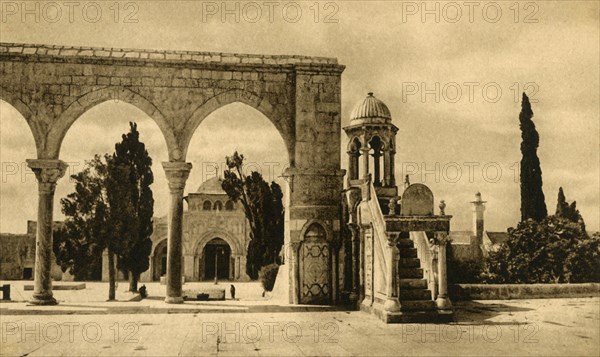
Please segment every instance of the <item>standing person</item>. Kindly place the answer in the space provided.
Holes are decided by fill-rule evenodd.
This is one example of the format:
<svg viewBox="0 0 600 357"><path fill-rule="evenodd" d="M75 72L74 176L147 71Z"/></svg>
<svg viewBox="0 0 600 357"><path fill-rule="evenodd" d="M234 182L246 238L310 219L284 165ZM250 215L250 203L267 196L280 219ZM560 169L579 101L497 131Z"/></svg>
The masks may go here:
<svg viewBox="0 0 600 357"><path fill-rule="evenodd" d="M236 290L235 286L232 284L231 283L230 289L231 299L234 300L235 300L235 296Z"/></svg>

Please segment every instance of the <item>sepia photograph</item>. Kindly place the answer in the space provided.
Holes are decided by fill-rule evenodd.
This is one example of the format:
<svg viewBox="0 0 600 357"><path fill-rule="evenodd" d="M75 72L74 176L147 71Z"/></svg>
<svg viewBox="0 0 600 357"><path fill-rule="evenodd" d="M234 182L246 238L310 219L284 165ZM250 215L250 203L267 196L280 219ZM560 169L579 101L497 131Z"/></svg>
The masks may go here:
<svg viewBox="0 0 600 357"><path fill-rule="evenodd" d="M600 356L600 0L403 1L399 0L219 0L0 0L0 356Z"/></svg>

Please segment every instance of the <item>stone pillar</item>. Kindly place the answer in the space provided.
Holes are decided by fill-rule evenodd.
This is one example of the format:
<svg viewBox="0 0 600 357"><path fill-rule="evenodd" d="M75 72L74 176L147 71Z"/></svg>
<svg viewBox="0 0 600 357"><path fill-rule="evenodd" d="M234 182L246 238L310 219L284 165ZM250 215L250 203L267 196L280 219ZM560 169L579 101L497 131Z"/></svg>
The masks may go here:
<svg viewBox="0 0 600 357"><path fill-rule="evenodd" d="M358 296L358 301L361 302L365 299L365 247L364 232L364 228L360 228L359 232L359 248L358 253L359 259L358 263L359 269L359 276L358 281L359 285Z"/></svg>
<svg viewBox="0 0 600 357"><path fill-rule="evenodd" d="M348 153L349 180L354 180L359 178L358 175L358 160L359 156L358 152L350 151L346 152Z"/></svg>
<svg viewBox="0 0 600 357"><path fill-rule="evenodd" d="M184 277L185 275L185 281L194 281L196 280L195 273L195 256L192 254L184 254L183 263L184 268L183 275Z"/></svg>
<svg viewBox="0 0 600 357"><path fill-rule="evenodd" d="M63 176L68 165L62 161L58 160L52 160L32 159L26 162L35 174L38 182L38 206L37 225L34 282L34 291L31 300L28 302L33 305L54 305L58 303L53 297L52 288L51 273L53 241L53 209L54 193L58 179Z"/></svg>
<svg viewBox="0 0 600 357"><path fill-rule="evenodd" d="M352 262L351 260L352 268L352 289L349 297L352 302L356 302L358 299L359 290L360 286L359 275L359 257L360 243L358 227L350 224L351 238L351 242L352 246L351 251Z"/></svg>
<svg viewBox="0 0 600 357"><path fill-rule="evenodd" d="M474 239L470 242L471 244L471 248L472 256L476 261L481 262L483 257L483 243L484 221L485 201L482 200L481 193L477 192L475 196L475 200L471 201L473 214L473 235Z"/></svg>
<svg viewBox="0 0 600 357"><path fill-rule="evenodd" d="M290 299L289 304L298 304L299 302L300 289L299 285L300 283L299 274L299 256L300 242L290 242L290 256L288 260L290 264L290 273L291 275L289 280L290 284Z"/></svg>
<svg viewBox="0 0 600 357"><path fill-rule="evenodd" d="M389 171L390 173L390 177L388 185L389 187L393 187L396 186L395 179L395 151L393 150L391 150L389 154L390 156L390 167Z"/></svg>
<svg viewBox="0 0 600 357"><path fill-rule="evenodd" d="M182 290L182 241L183 219L183 193L187 179L192 167L191 163L179 162L163 162L163 166L168 180L171 199L170 206L168 226L167 259L166 294L165 303L183 303Z"/></svg>
<svg viewBox="0 0 600 357"><path fill-rule="evenodd" d="M438 251L437 257L438 256L438 293L436 303L438 310L442 313L452 313L452 305L448 297L447 278L446 253L447 232L435 232L435 241Z"/></svg>
<svg viewBox="0 0 600 357"><path fill-rule="evenodd" d="M397 242L400 237L396 234L389 234L388 240L387 251L386 251L388 263L386 275L387 275L386 284L386 293L387 297L384 306L385 311L390 312L399 312L401 308L398 294L399 292L396 287L397 279L396 280L397 272L397 264L399 257L399 251L397 247Z"/></svg>
<svg viewBox="0 0 600 357"><path fill-rule="evenodd" d="M381 186L381 172L380 167L381 165L380 160L381 156L380 147L378 146L374 148L374 154L372 155L374 159L374 185L377 186Z"/></svg>
<svg viewBox="0 0 600 357"><path fill-rule="evenodd" d="M384 187L388 187L392 186L391 181L391 149L388 149L384 151L384 181L383 185Z"/></svg>
<svg viewBox="0 0 600 357"><path fill-rule="evenodd" d="M367 179L369 174L369 148L367 147L361 149L362 153L363 161L362 160L363 168L363 179Z"/></svg>

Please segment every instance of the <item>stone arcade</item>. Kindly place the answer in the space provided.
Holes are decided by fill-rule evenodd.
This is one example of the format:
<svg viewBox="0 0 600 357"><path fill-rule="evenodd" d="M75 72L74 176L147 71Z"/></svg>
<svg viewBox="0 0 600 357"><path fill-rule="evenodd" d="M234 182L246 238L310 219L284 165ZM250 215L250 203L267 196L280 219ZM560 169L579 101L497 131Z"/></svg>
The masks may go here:
<svg viewBox="0 0 600 357"><path fill-rule="evenodd" d="M235 244L227 233L214 231L193 239L184 239L201 232L189 217L203 211L227 209L228 201L201 199L202 191L187 197L189 211L184 213L184 188L192 166L186 159L192 135L204 118L217 109L234 102L244 103L263 113L276 127L287 147L290 168L285 171L288 195L285 225L285 264L279 273L290 278L283 300L293 304L350 304L376 314L387 322L398 322L421 316L435 317L452 315L452 306L447 296L445 250L451 216L445 215L443 201L438 215L434 214L433 194L425 185L406 183L401 199L394 175L397 127L392 124L390 110L371 93L353 110L350 126L344 128L348 137L348 173L346 189L343 180L346 171L340 169L341 77L344 67L332 58L96 48L84 48L14 44L0 44L1 87L0 98L15 107L28 122L35 140L38 157L27 161L39 182L38 224L32 304L55 304L50 273L52 238L53 197L57 180L64 175L66 164L59 159L61 143L71 125L90 108L115 98L140 108L157 123L167 143L169 161L163 163L170 190L170 211L162 230L167 240L155 241L151 268L146 274L155 279L166 273L166 303L182 303L182 278L199 280L215 274L199 257L207 249L229 249L228 278L242 279L244 244Z"/></svg>
<svg viewBox="0 0 600 357"><path fill-rule="evenodd" d="M34 136L38 157L27 161L39 181L39 199L34 292L31 304L54 304L50 271L53 205L56 182L64 175L66 164L59 159L61 143L71 125L87 110L105 101L118 99L140 108L157 123L167 143L169 161L163 164L168 181L171 198L168 222L167 263L167 303L182 303L182 279L183 191L192 166L186 159L189 144L195 130L208 115L217 109L233 102L245 103L263 113L279 131L287 148L290 167L285 173L287 177L289 202L286 208L286 241L298 253L308 227L316 227L324 234L315 238L327 246L339 240L339 193L342 189L344 172L340 168L340 98L342 66L335 59L298 56L272 56L176 51L154 51L102 48L82 48L2 43L0 47L1 89L0 98L15 107L27 121ZM290 289L296 289L301 283L312 284L317 277L294 274L294 264L290 264ZM335 289L329 287L318 292L323 301L334 302L337 295ZM331 276L335 270L329 261L322 266L324 276ZM290 302L301 303L310 301L291 292Z"/></svg>

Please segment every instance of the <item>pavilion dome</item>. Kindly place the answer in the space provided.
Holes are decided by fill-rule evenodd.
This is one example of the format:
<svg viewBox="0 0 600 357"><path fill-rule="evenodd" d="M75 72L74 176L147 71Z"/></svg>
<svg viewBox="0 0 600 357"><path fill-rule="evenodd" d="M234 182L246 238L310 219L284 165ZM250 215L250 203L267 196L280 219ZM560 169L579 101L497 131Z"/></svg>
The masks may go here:
<svg viewBox="0 0 600 357"><path fill-rule="evenodd" d="M366 98L359 103L353 110L351 114L351 124L366 123L387 123L391 122L391 114L389 108L382 101L375 97L372 92L369 92Z"/></svg>
<svg viewBox="0 0 600 357"><path fill-rule="evenodd" d="M207 180L200 185L197 191L197 193L208 194L226 194L224 190L222 188L222 179L218 177L214 177L212 178Z"/></svg>

